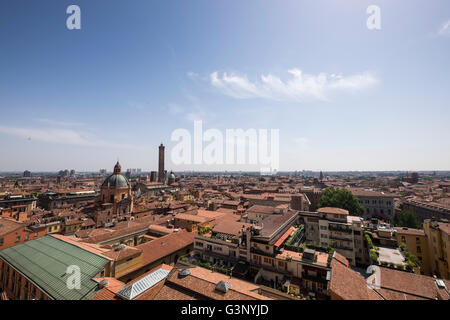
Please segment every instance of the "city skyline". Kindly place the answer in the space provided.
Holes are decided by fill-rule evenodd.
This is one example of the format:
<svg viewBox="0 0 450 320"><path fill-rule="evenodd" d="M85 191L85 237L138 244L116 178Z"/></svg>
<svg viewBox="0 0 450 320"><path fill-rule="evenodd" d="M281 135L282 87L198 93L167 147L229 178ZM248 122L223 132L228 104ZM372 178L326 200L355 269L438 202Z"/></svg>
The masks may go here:
<svg viewBox="0 0 450 320"><path fill-rule="evenodd" d="M280 129L280 171L392 171L450 170L449 88L450 82L448 52L450 47L449 4L444 2L428 3L417 1L380 1L376 4L381 8L381 30L369 30L366 25L368 1L285 1L284 6L278 6L268 1L224 4L209 1L152 3L137 1L131 4L78 1L81 11L81 30L67 30L66 25L68 1L30 3L22 1L0 3L0 37L6 47L0 53L0 112L0 147L5 154L0 160L0 171L57 171L64 168L86 171L110 168L118 157L126 168L141 168L146 171L157 170L157 147L162 141L166 147L166 169L176 171L258 171L260 167L248 165L174 165L169 154L175 143L171 138L172 131L181 128L193 131L193 120L203 120L205 129Z"/></svg>

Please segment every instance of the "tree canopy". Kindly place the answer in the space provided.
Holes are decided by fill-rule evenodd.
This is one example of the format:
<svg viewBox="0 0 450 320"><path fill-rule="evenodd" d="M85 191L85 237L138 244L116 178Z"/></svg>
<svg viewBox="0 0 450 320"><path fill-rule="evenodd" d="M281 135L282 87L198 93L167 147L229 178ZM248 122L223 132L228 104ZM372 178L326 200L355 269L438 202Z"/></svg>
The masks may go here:
<svg viewBox="0 0 450 320"><path fill-rule="evenodd" d="M417 228L421 228L421 225L418 220L412 209L406 209L408 210L403 210L396 213L394 216L393 220L394 226L399 227Z"/></svg>
<svg viewBox="0 0 450 320"><path fill-rule="evenodd" d="M335 207L347 210L350 215L360 216L364 213L364 209L359 203L358 198L354 195L347 189L341 189L332 187L324 190L321 197L319 201L318 207Z"/></svg>

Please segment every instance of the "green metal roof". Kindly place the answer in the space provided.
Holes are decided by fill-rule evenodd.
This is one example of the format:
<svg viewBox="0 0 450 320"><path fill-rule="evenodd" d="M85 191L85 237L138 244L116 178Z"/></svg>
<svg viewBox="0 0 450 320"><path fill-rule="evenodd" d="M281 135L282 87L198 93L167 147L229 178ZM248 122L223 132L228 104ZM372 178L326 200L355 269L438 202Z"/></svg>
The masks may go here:
<svg viewBox="0 0 450 320"><path fill-rule="evenodd" d="M102 185L102 187L124 187L129 186L129 183L128 179L121 174L112 174L105 179Z"/></svg>
<svg viewBox="0 0 450 320"><path fill-rule="evenodd" d="M109 261L105 258L54 237L48 235L41 238L23 243L0 251L0 256L18 271L23 274L51 297L57 300L78 300L82 298L85 300L91 299L96 293L95 287L98 283L91 279L97 274L102 271L104 267ZM80 269L81 274L80 289L69 289L67 285L67 280L72 274L66 274L67 267L71 265L77 265Z"/></svg>

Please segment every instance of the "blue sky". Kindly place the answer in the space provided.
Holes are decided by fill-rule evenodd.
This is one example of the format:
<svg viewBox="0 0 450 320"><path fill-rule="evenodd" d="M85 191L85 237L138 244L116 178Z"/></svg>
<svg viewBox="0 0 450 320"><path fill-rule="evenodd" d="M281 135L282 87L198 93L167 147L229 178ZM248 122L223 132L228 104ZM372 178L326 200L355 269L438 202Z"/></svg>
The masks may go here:
<svg viewBox="0 0 450 320"><path fill-rule="evenodd" d="M86 170L111 169L118 157L123 167L157 170L157 146L162 142L168 146L166 169L181 170L253 170L248 166L177 166L170 163L171 133L178 128L193 129L193 119L202 119L205 129L262 128L280 130L280 170L450 170L450 5L448 1L391 0L243 1L194 0L186 1L37 1L5 0L0 3L0 170ZM66 8L73 3L81 7L81 30L68 30ZM381 8L381 30L370 30L366 27L367 7L374 4Z"/></svg>

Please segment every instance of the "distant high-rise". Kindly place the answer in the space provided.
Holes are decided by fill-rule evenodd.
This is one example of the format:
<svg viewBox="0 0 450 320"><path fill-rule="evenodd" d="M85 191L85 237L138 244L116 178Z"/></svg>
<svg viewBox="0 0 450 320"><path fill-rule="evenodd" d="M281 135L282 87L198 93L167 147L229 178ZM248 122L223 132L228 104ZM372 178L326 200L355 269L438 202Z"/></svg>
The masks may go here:
<svg viewBox="0 0 450 320"><path fill-rule="evenodd" d="M159 158L158 177L158 182L165 183L165 179L164 160L164 156L165 148L162 143L161 144L159 147Z"/></svg>

